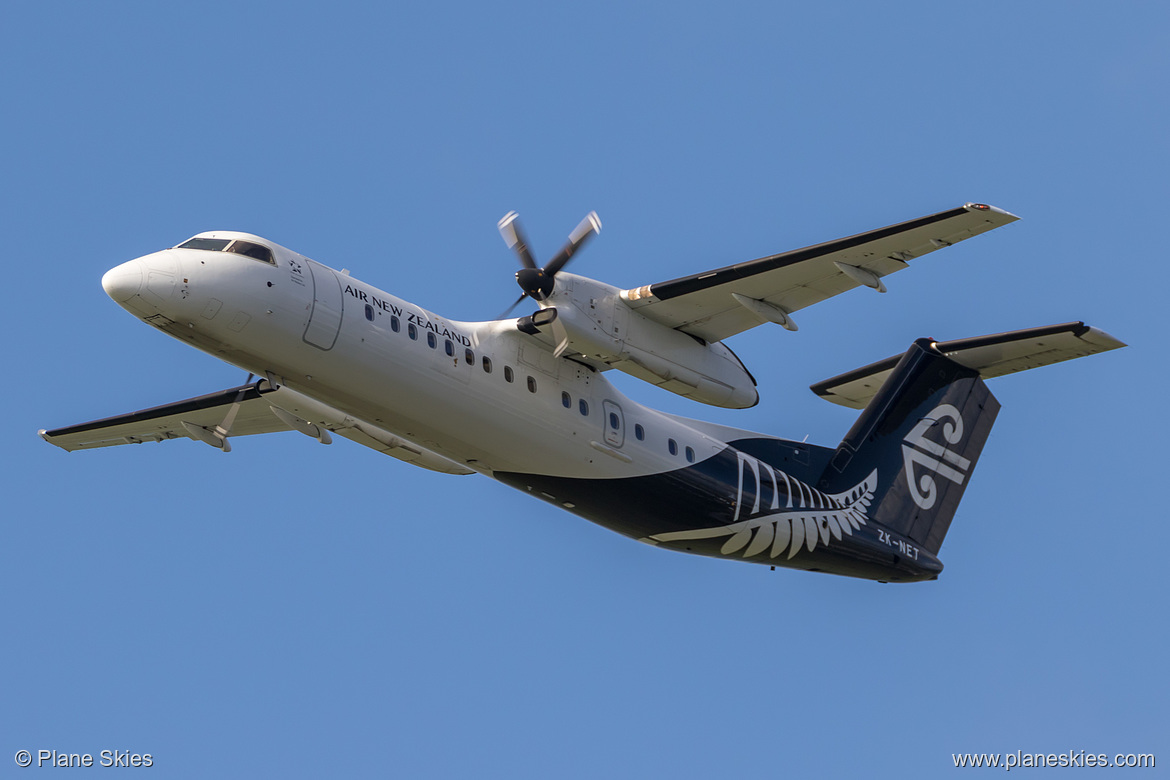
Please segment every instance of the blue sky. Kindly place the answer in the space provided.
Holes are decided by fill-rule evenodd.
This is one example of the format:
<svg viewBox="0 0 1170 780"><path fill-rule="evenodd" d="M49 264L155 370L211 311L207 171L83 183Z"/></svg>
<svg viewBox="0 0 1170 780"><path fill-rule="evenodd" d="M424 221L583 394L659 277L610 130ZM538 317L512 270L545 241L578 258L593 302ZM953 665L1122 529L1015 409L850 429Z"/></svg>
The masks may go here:
<svg viewBox="0 0 1170 780"><path fill-rule="evenodd" d="M0 50L0 170L8 362L0 580L5 669L0 705L0 766L18 750L151 752L156 776L648 777L821 776L936 777L950 771L952 752L1152 753L1169 762L1164 480L1167 104L1166 8L1162 3L631 4L198 4L7 4ZM65 455L34 432L234 386L243 374L136 322L102 293L99 278L111 266L213 228L253 231L453 319L490 319L515 298L514 261L495 231L497 218L519 209L538 255L550 256L585 212L596 208L606 227L571 269L624 287L656 282L932 213L968 201L989 202L1022 216L1021 222L944 251L889 280L887 296L860 290L800 313L798 333L762 327L730 341L761 383L761 405L741 413L710 409L627 380L624 392L675 412L832 446L855 417L812 396L808 384L902 350L917 336L945 339L1082 319L1130 343L1131 348L992 382L1003 409L940 556L948 567L939 582L898 587L670 554L642 546L484 479L427 474L341 440L326 449L291 433L242 441L226 456L191 441Z"/></svg>

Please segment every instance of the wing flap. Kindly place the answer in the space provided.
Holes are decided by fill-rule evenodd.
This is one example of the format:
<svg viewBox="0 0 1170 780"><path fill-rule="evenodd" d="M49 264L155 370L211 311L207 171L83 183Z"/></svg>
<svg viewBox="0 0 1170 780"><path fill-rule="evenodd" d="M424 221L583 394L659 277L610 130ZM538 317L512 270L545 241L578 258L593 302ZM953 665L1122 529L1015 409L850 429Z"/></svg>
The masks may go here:
<svg viewBox="0 0 1170 780"><path fill-rule="evenodd" d="M984 379L996 377L1124 347L1125 343L1102 331L1079 322L1062 324L937 343L935 347L946 356L967 367L977 370ZM862 410L886 380L900 359L900 354L812 385L813 392L832 403Z"/></svg>
<svg viewBox="0 0 1170 780"><path fill-rule="evenodd" d="M296 430L324 442L329 443L328 430L362 445L421 468L448 474L474 474L472 470L437 453L346 415L287 387L274 388L264 379L254 383L148 409L58 429L38 431L47 442L68 451L86 450L119 445L182 439L203 441L217 447L224 443L215 431L218 425L227 429L226 438Z"/></svg>
<svg viewBox="0 0 1170 780"><path fill-rule="evenodd" d="M982 204L968 203L961 207L860 234L695 275L623 291L621 299L648 318L710 342L720 341L762 323L761 317L735 302L732 293L763 301L791 313L861 285L857 279L838 268L837 263L853 266L880 278L907 267L911 260L1019 219L1006 211Z"/></svg>
<svg viewBox="0 0 1170 780"><path fill-rule="evenodd" d="M273 391L265 379L254 383L148 409L61 428L38 432L47 442L68 451L73 451L120 445L162 441L179 438L194 439L183 423L211 430L224 422L234 404L240 404L230 427L230 437L292 430L273 413L262 396Z"/></svg>

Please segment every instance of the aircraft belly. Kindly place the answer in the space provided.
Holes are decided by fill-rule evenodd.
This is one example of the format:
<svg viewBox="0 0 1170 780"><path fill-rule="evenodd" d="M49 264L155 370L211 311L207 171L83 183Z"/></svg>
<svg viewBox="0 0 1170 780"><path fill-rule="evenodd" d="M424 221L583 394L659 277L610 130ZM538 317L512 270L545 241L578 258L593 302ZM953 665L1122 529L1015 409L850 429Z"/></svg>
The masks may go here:
<svg viewBox="0 0 1170 780"><path fill-rule="evenodd" d="M631 538L680 552L885 581L913 581L936 578L943 565L927 551L891 545L888 531L864 518L865 502L849 507L841 497L827 497L807 486L795 487L795 477L782 475L794 500L774 509L772 500L759 501L760 494L770 499L768 483L744 477L739 471L744 455L730 446L716 457L684 468L654 474L610 479L557 477L544 474L495 471L495 479ZM849 524L848 517L858 524L847 536L831 530ZM865 494L865 482L849 493L855 500Z"/></svg>
<svg viewBox="0 0 1170 780"><path fill-rule="evenodd" d="M656 460L614 457L591 446L592 441L604 442L600 399L594 402L591 423L583 428L578 411L565 409L560 402L560 385L543 374L536 377L540 395L527 392L524 369L516 367L516 382L507 385L499 377L463 363L461 346L457 353L459 366L445 356L442 343L432 352L423 341L409 342L399 334L366 336L344 327L334 347L327 351L291 340L233 355L231 361L260 374L272 371L289 387L357 419L362 420L477 471L538 469L552 474L611 477L650 472L660 467Z"/></svg>

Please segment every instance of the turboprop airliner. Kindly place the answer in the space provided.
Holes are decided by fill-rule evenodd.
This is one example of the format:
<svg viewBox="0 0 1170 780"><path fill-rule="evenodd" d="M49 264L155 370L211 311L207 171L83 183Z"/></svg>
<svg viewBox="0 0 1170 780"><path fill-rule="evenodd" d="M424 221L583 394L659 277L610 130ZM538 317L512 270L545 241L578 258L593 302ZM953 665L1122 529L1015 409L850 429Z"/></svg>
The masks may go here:
<svg viewBox="0 0 1170 780"><path fill-rule="evenodd" d="M937 555L1000 407L984 379L1125 346L1113 336L1078 322L943 342L919 339L904 353L818 383L811 389L828 401L861 410L856 422L837 447L825 447L659 412L623 396L606 376L615 369L702 404L738 410L759 402L754 376L724 341L763 323L796 331L799 310L859 287L885 293L888 276L917 264L927 254L1017 220L1014 214L983 204L966 205L826 243L627 290L567 272L564 265L602 225L595 212L586 217L554 258L539 266L513 211L498 223L503 239L519 258L520 299L535 303L533 313L478 323L447 319L256 235L216 230L114 267L101 280L107 294L137 319L251 374L242 386L131 413L39 433L65 451L183 439L227 453L238 436L293 430L326 445L337 435L421 468L453 475L483 474L648 545L707 556L892 582L936 580L943 567Z"/></svg>

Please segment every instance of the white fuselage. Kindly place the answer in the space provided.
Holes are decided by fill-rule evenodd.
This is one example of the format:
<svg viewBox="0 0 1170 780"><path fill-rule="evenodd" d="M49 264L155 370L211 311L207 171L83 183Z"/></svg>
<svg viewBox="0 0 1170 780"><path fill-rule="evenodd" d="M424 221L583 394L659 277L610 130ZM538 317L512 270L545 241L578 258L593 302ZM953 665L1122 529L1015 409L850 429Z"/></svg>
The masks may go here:
<svg viewBox="0 0 1170 780"><path fill-rule="evenodd" d="M276 252L276 265L228 252L168 248L113 269L103 281L112 297L135 314L180 339L255 374L274 378L281 384L480 473L531 472L558 476L609 478L663 472L712 456L726 444L666 415L636 403L621 394L601 373L571 360L555 359L547 347L517 330L513 320L472 323L445 319L381 290L267 242Z"/></svg>

